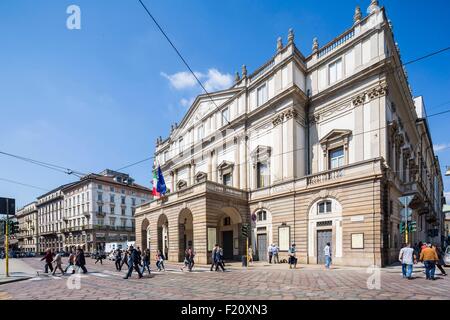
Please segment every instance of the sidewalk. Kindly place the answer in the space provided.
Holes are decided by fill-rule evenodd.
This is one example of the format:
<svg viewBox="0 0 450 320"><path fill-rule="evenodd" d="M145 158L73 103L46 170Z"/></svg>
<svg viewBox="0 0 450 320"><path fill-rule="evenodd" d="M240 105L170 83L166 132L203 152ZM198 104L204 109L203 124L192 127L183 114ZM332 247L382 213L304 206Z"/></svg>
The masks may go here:
<svg viewBox="0 0 450 320"><path fill-rule="evenodd" d="M9 277L6 277L6 264L5 259L0 259L0 285L6 283L24 280L34 277L37 274L35 269L31 267L20 259L12 258L9 261Z"/></svg>

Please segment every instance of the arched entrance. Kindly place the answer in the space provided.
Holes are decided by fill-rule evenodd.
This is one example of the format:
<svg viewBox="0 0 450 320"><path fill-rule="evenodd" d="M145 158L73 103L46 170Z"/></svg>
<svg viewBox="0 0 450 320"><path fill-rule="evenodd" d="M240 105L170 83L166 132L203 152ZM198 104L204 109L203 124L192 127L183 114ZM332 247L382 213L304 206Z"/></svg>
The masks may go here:
<svg viewBox="0 0 450 320"><path fill-rule="evenodd" d="M165 214L161 214L158 219L157 227L158 233L158 249L161 250L164 255L165 259L168 259L169 249L169 237L168 228L169 226L167 217Z"/></svg>
<svg viewBox="0 0 450 320"><path fill-rule="evenodd" d="M149 223L148 219L145 218L142 223L141 226L141 246L142 250L150 249L149 240Z"/></svg>
<svg viewBox="0 0 450 320"><path fill-rule="evenodd" d="M310 259L310 263L324 264L325 262L324 250L323 250L327 243L330 243L333 257L335 257L338 262L342 257L343 240L342 221L342 207L339 201L332 197L324 197L315 200L309 208L308 245L308 254Z"/></svg>
<svg viewBox="0 0 450 320"><path fill-rule="evenodd" d="M218 223L219 243L220 247L223 249L224 259L227 260L237 259L240 253L239 248L243 245L240 243L241 239L240 235L241 233L240 227L242 223L242 219L237 209L230 207L222 207L222 214L219 219Z"/></svg>
<svg viewBox="0 0 450 320"><path fill-rule="evenodd" d="M184 209L180 212L179 219L179 261L184 261L184 253L186 249L190 247L194 249L193 236L193 219L192 212L188 209Z"/></svg>

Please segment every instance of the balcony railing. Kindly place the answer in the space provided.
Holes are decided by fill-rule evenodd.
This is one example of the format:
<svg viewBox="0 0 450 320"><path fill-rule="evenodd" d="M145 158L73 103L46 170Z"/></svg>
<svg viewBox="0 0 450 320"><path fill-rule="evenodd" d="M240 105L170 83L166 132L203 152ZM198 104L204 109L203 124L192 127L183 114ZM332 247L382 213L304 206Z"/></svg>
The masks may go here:
<svg viewBox="0 0 450 320"><path fill-rule="evenodd" d="M339 47L349 40L353 38L355 34L354 29L352 28L340 36L336 38L327 44L317 52L317 54L318 58L319 58L329 53L335 49Z"/></svg>
<svg viewBox="0 0 450 320"><path fill-rule="evenodd" d="M307 185L312 185L320 183L323 183L331 180L335 180L339 178L344 177L345 172L343 168L340 168L336 169L317 174L307 177Z"/></svg>

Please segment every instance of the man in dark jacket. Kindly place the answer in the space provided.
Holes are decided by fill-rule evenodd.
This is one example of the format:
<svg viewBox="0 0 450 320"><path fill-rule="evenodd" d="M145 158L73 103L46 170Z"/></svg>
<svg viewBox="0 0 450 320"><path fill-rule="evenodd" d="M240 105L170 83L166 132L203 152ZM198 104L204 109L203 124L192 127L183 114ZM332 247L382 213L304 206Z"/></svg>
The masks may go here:
<svg viewBox="0 0 450 320"><path fill-rule="evenodd" d="M53 254L50 248L48 248L44 256L41 260L41 261L45 260L45 273L48 273L48 269L50 269L51 272L53 272L53 268L52 264L53 260Z"/></svg>
<svg viewBox="0 0 450 320"><path fill-rule="evenodd" d="M134 246L130 246L128 256L128 266L129 266L127 275L123 278L126 279L128 279L131 275L134 268L137 273L138 273L139 278L142 278L142 274L139 268L139 265L140 257L137 250L132 247Z"/></svg>
<svg viewBox="0 0 450 320"><path fill-rule="evenodd" d="M117 249L115 255L115 266L117 271L121 271L122 253L120 249Z"/></svg>
<svg viewBox="0 0 450 320"><path fill-rule="evenodd" d="M86 262L85 260L84 251L80 248L78 248L77 251L76 259L76 263L75 263L77 267L82 269L84 274L88 272L85 266Z"/></svg>

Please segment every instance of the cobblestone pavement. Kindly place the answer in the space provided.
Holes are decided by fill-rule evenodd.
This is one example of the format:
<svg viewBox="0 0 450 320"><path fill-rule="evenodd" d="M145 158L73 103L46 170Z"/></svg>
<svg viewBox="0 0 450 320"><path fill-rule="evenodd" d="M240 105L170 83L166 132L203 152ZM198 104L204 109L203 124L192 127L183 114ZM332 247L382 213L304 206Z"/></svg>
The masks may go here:
<svg viewBox="0 0 450 320"><path fill-rule="evenodd" d="M87 258L89 274L79 276L79 290L75 279L68 276L54 276L42 274L43 263L36 258L28 258L23 260L36 270L41 270L40 274L28 280L0 285L0 299L130 299L225 299L229 300L288 299L428 299L450 300L450 278L438 276L437 281L426 281L421 269L416 269L413 280L402 279L399 268L382 269L369 274L365 268L337 268L326 270L320 266L308 266L290 270L287 265L253 267L248 269L231 268L226 272L210 272L208 267L196 267L193 272L181 272L180 265L167 265L167 272L153 272L150 278L147 274L140 280L135 272L130 279L124 280L125 271L116 272L112 261L104 261L103 265L98 264L94 265L94 260ZM376 289L378 282L381 289ZM368 289L368 278L369 284L372 289Z"/></svg>

